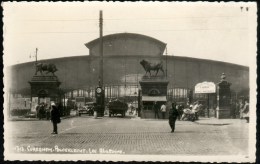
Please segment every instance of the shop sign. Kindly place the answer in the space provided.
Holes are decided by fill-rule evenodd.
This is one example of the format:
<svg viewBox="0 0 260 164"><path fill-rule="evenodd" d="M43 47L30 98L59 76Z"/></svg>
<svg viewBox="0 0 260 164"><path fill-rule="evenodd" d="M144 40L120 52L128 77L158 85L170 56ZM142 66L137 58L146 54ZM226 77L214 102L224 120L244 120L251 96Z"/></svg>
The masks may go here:
<svg viewBox="0 0 260 164"><path fill-rule="evenodd" d="M215 93L216 91L216 87L214 83L212 82L201 82L203 83L199 83L195 85L195 93Z"/></svg>

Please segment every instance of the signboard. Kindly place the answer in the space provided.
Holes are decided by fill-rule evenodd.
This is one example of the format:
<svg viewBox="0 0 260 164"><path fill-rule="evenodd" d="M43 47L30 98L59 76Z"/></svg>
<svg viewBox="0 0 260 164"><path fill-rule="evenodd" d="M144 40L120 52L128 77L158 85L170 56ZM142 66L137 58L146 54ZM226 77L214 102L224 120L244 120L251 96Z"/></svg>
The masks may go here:
<svg viewBox="0 0 260 164"><path fill-rule="evenodd" d="M199 83L195 85L195 93L215 93L216 91L216 87L214 83L212 82L201 82L203 83Z"/></svg>

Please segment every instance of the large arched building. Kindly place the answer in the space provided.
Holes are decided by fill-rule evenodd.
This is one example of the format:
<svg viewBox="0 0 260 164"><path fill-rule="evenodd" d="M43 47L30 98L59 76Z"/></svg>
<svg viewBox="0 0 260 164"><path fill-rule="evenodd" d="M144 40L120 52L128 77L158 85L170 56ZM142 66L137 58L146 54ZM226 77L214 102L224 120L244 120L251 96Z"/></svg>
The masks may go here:
<svg viewBox="0 0 260 164"><path fill-rule="evenodd" d="M238 94L249 94L249 68L244 66L223 62L185 57L173 56L167 56L163 55L167 44L151 37L138 34L128 33L119 33L110 35L103 36L103 64L104 84L106 87L106 96L109 97L131 96L132 94L136 94L136 90L138 89L139 81L145 72L139 62L144 59L153 63L163 61L164 69L167 73L167 77L169 81L168 90L169 95L178 95L187 96L187 90L194 90L194 86L198 83L205 81L217 83L220 79L220 75L224 72L227 76L227 80L232 83L231 89ZM85 96L93 96L93 88L98 85L99 73L100 65L99 38L85 44L89 51L89 55L83 56L70 57L41 60L40 62L52 63L56 65L58 70L56 74L62 83L61 88L66 92L68 97ZM30 86L28 82L35 73L34 62L27 63L19 64L9 67L6 76L9 82L9 87L12 92L30 96Z"/></svg>

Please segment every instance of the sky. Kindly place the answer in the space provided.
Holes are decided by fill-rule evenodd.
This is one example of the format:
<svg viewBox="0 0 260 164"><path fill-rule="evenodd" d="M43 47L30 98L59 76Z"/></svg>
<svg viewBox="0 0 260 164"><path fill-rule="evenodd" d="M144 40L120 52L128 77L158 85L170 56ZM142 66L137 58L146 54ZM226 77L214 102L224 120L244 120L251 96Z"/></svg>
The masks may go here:
<svg viewBox="0 0 260 164"><path fill-rule="evenodd" d="M83 45L99 37L99 11L102 10L104 22L103 36L116 33L136 33L149 36L159 40L167 44L167 51L169 55L207 59L227 62L246 66L255 61L256 53L256 7L255 3L207 3L139 2L109 2L69 2L65 3L35 2L5 2L1 5L4 9L4 25L3 29L4 43L4 65L12 65L26 62L35 61L35 49L38 48L38 60L74 56L89 55L89 49Z"/></svg>

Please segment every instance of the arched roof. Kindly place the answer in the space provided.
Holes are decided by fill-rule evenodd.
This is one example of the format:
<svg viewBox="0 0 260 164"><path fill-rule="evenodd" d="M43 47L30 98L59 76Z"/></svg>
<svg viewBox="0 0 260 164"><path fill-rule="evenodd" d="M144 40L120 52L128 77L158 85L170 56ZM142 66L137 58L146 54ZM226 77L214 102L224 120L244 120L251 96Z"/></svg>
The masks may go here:
<svg viewBox="0 0 260 164"><path fill-rule="evenodd" d="M154 38L148 36L135 33L115 33L117 34L112 34L104 36L103 37L103 41L107 41L113 39L123 38L124 39L133 38L137 38L153 42L163 47L167 46L165 45L167 44L163 42ZM97 44L99 44L99 38L95 39L85 44L86 47L90 49Z"/></svg>

